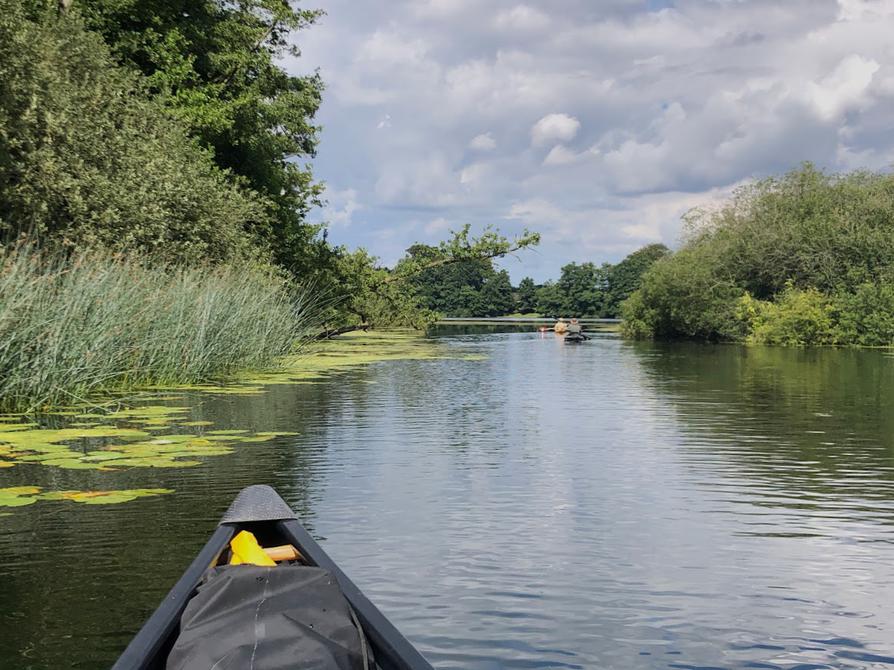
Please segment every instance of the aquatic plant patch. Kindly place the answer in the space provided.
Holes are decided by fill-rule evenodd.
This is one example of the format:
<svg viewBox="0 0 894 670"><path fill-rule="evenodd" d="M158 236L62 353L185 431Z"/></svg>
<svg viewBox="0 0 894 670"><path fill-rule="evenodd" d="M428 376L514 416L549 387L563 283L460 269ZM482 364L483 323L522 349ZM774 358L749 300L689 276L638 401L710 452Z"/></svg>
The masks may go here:
<svg viewBox="0 0 894 670"><path fill-rule="evenodd" d="M0 507L17 507L31 504L38 499L34 496L40 493L40 487L28 486L21 486L17 487L0 488Z"/></svg>
<svg viewBox="0 0 894 670"><path fill-rule="evenodd" d="M46 429L34 428L32 423L4 424L0 428L0 461L10 467L18 463L31 463L68 469L111 471L136 467L187 467L199 465L205 457L230 454L238 443L264 442L288 433L269 432L250 434L243 430L214 431L201 435L191 433L155 435L142 429L104 425L78 428Z"/></svg>
<svg viewBox="0 0 894 670"><path fill-rule="evenodd" d="M254 386L276 384L313 383L358 367L389 361L414 360L434 360L458 357L437 341L425 338L416 332L396 331L374 331L349 333L320 343L304 354L289 356L282 359L280 368L263 373L246 374L236 378L237 382Z"/></svg>
<svg viewBox="0 0 894 670"><path fill-rule="evenodd" d="M33 486L0 488L0 507L20 507L30 505L40 500L66 500L89 505L112 504L117 504L131 501L135 499L172 493L172 489L155 488L97 491L87 491L71 490L42 492L41 487Z"/></svg>
<svg viewBox="0 0 894 670"><path fill-rule="evenodd" d="M197 466L206 458L232 453L236 445L268 441L291 433L261 432L251 433L245 429L203 430L213 425L211 421L191 420L191 407L180 405L162 405L155 387L154 397L145 398L146 404L127 407L122 399L97 398L82 406L63 408L39 417L45 423L64 423L62 428L44 427L19 415L0 415L0 469L28 463L73 470L113 471L133 468L172 468ZM415 333L392 331L348 334L318 344L309 355L291 356L281 360L281 366L275 370L238 377L228 384L203 384L179 386L168 389L180 393L198 392L216 395L263 395L266 385L313 383L358 367L386 361L413 360L431 360L457 357L436 341L426 339ZM459 354L462 359L479 360L478 354ZM166 399L185 401L187 397L165 395ZM160 434L165 430L174 430L174 434Z"/></svg>
<svg viewBox="0 0 894 670"><path fill-rule="evenodd" d="M163 427L182 418L184 414L188 414L190 410L186 407L158 405L149 405L118 409L101 416L102 420L108 422L124 422L151 427ZM78 414L78 419L98 418L95 413Z"/></svg>

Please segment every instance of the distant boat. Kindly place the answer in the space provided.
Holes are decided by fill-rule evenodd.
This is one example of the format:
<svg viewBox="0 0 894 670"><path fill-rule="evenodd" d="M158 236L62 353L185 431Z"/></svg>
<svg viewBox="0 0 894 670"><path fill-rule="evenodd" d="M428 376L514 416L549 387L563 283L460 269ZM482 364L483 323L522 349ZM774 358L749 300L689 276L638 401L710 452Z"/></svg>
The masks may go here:
<svg viewBox="0 0 894 670"><path fill-rule="evenodd" d="M575 344L584 342L590 339L588 336L581 332L570 332L565 335L564 340L566 344Z"/></svg>
<svg viewBox="0 0 894 670"><path fill-rule="evenodd" d="M361 592L305 530L289 507L270 486L257 485L242 489L205 546L115 663L112 670L233 670L253 667L257 670L297 670L301 668L385 670L433 670L430 664Z"/></svg>

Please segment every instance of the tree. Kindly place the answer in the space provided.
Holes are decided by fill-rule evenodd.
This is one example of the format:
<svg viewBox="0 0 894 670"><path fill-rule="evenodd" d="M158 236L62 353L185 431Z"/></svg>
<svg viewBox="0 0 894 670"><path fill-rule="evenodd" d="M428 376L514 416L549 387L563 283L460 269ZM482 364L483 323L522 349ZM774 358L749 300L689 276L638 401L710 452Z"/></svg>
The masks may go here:
<svg viewBox="0 0 894 670"><path fill-rule="evenodd" d="M474 241L468 237L470 228L466 226L447 243L443 243L439 247L417 244L410 247L405 258L400 261L394 271L400 273L409 272L407 282L416 292L420 305L431 311L454 317L495 316L507 314L512 311L513 304L511 283L507 272L494 270L492 259L512 252L514 248L503 253L505 241L488 229L480 239ZM539 237L526 232L513 245L522 248L535 244ZM476 254L469 251L476 245L499 253ZM450 262L442 262L446 258L452 258Z"/></svg>
<svg viewBox="0 0 894 670"><path fill-rule="evenodd" d="M664 244L650 244L632 253L609 270L607 279L608 287L606 293L603 314L608 317L619 317L621 303L629 297L634 291L638 289L643 275L656 261L666 256L671 252Z"/></svg>
<svg viewBox="0 0 894 670"><path fill-rule="evenodd" d="M196 0L186 3L163 0L81 0L73 5L83 13L89 27L101 33L120 61L144 74L149 90L209 150L220 167L235 174L268 202L270 218L254 221L253 234L267 241L278 263L300 275L332 263L331 250L318 236L320 229L305 222L307 212L320 202L322 186L314 182L309 166L295 160L314 156L318 130L313 121L321 100L322 82L318 74L292 77L279 65L281 55L299 56L292 34L313 24L321 12L296 8L285 0Z"/></svg>
<svg viewBox="0 0 894 670"><path fill-rule="evenodd" d="M536 308L536 287L533 280L529 277L524 277L520 282L516 294L516 310L523 314L534 312Z"/></svg>
<svg viewBox="0 0 894 670"><path fill-rule="evenodd" d="M421 328L434 321L439 314L428 308L415 282L419 276L430 271L458 265L483 263L539 244L539 235L526 231L510 241L488 226L478 238L470 235L470 226L466 225L437 246L414 246L415 252L407 256L391 269L380 266L376 259L363 250L350 253L342 249L336 250L337 265L333 273L333 292L327 297L331 306L328 332L343 332L359 328L389 326L407 326ZM468 286L460 289L458 301L470 306L470 311L479 311L480 292ZM493 289L495 305L500 306L499 299L511 294L504 288L509 285L508 275L503 275Z"/></svg>
<svg viewBox="0 0 894 670"><path fill-rule="evenodd" d="M479 294L481 302L478 314L472 316L501 316L510 313L513 304L511 283L507 270L492 273L485 283Z"/></svg>
<svg viewBox="0 0 894 670"><path fill-rule="evenodd" d="M166 114L159 102L148 99L137 76L115 65L100 37L85 30L75 11L59 17L54 11L25 11L24 4L15 0L0 0L0 238L7 243L26 233L36 242L57 244L66 248L103 247L115 250L140 250L168 262L215 261L253 254L248 230L267 224L266 201L237 185L186 133L179 122Z"/></svg>
<svg viewBox="0 0 894 670"><path fill-rule="evenodd" d="M598 267L591 262L581 264L571 263L562 267L562 273L557 285L558 292L561 296L563 311L571 316L597 316L601 315L604 303L609 268L608 264Z"/></svg>
<svg viewBox="0 0 894 670"><path fill-rule="evenodd" d="M688 234L682 249L653 263L641 278L641 286L623 305L626 333L637 336L788 343L889 344L894 314L887 287L894 283L894 178L889 173L858 172L832 176L806 164L784 175L761 180L740 189L725 206L709 211L694 211L687 215Z"/></svg>
<svg viewBox="0 0 894 670"><path fill-rule="evenodd" d="M536 310L539 314L550 317L559 317L564 315L564 299L557 285L553 282L547 282L536 290L535 297Z"/></svg>
<svg viewBox="0 0 894 670"><path fill-rule="evenodd" d="M442 265L424 269L414 276L409 281L416 291L422 305L431 310L450 316L471 316L478 315L479 303L478 299L470 300L470 295L479 293L490 276L494 274L491 259L486 259ZM409 262L426 262L437 258L439 252L436 247L418 244L410 247L407 251L407 256L398 267L403 267Z"/></svg>

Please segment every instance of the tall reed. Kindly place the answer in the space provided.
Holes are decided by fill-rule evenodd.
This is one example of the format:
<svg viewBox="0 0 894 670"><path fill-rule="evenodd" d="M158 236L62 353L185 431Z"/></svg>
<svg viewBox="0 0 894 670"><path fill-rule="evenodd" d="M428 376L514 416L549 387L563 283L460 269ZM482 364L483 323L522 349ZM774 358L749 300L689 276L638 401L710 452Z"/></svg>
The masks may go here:
<svg viewBox="0 0 894 670"><path fill-rule="evenodd" d="M91 252L73 257L49 256L29 247L0 251L0 407L7 410L33 410L50 405L65 404L99 390L162 383L187 383L211 379L239 369L265 367L311 333L316 311L307 291L291 291L285 281L264 270L242 267L212 267L181 269L152 265L142 260Z"/></svg>

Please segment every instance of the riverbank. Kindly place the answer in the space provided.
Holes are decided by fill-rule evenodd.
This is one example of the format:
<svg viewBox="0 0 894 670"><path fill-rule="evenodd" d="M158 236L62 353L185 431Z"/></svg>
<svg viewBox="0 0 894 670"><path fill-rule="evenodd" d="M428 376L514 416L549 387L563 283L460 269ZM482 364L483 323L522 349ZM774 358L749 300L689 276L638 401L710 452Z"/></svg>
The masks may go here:
<svg viewBox="0 0 894 670"><path fill-rule="evenodd" d="M276 358L289 353L316 326L311 296L292 289L286 281L263 269L238 266L176 268L152 266L136 258L99 253L86 253L69 257L49 256L26 247L0 254L0 407L4 411L33 411L60 405L70 405L98 393L133 389L154 384L188 384L207 381L245 369L268 367Z"/></svg>
<svg viewBox="0 0 894 670"><path fill-rule="evenodd" d="M268 431L256 432L241 427L235 431L191 409L202 405L202 399L263 397L273 388L319 383L355 368L386 361L421 361L439 359L448 355L438 343L411 332L394 331L385 333L354 333L308 346L305 351L280 358L264 372L244 371L211 383L152 385L128 392L93 393L87 401L43 409L40 413L0 414L0 468L6 476L7 488L0 477L0 508L24 503L20 500L10 503L9 498L48 499L31 490L39 482L32 468L42 466L55 470L88 470L107 473L146 468L185 468L201 465L207 458L231 453L237 444L267 441L280 434ZM452 353L451 357L473 360L475 356ZM30 475L8 479L22 470ZM140 484L154 484L151 475ZM107 501L99 498L93 504Z"/></svg>
<svg viewBox="0 0 894 670"><path fill-rule="evenodd" d="M644 275L639 289L623 304L624 334L634 338L714 340L780 345L894 346L894 237L891 232L894 221L894 175L883 173L826 174L808 165L780 177L763 180L739 190L729 203L716 210L690 213L686 243L677 252L656 262Z"/></svg>

